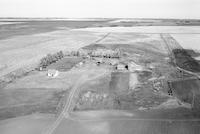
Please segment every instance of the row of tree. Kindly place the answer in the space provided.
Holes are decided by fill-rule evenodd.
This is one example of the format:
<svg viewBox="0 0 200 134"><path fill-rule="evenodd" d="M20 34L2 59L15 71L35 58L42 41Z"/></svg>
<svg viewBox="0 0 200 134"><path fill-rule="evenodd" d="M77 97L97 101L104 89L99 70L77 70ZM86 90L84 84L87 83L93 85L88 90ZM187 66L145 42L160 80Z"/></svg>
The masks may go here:
<svg viewBox="0 0 200 134"><path fill-rule="evenodd" d="M73 51L67 52L67 54L65 55L72 56L79 56L86 57L84 56L97 57L112 58L120 58L121 54L120 50L118 49L114 50L102 49L91 50L81 49L77 51Z"/></svg>
<svg viewBox="0 0 200 134"><path fill-rule="evenodd" d="M92 50L84 49L80 49L77 51L69 51L65 52L65 55L68 56L75 56L84 57L88 56L93 57L97 57L112 58L120 58L122 54L120 50L118 49L113 50L107 49L98 49Z"/></svg>
<svg viewBox="0 0 200 134"><path fill-rule="evenodd" d="M47 54L47 56L43 57L40 61L39 68L42 67L40 68L45 68L49 65L59 60L60 58L61 60L64 56L63 52L61 51L58 52L54 54Z"/></svg>
<svg viewBox="0 0 200 134"><path fill-rule="evenodd" d="M92 57L97 57L112 58L120 58L121 54L120 51L116 50L115 51L111 50L100 50L96 49L98 50L92 51L89 55Z"/></svg>

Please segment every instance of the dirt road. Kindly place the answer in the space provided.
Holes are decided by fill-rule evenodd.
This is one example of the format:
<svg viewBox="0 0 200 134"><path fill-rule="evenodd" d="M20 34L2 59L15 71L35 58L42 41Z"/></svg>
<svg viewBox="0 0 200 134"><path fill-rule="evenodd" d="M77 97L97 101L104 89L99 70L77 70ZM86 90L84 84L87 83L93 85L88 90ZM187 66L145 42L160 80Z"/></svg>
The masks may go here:
<svg viewBox="0 0 200 134"><path fill-rule="evenodd" d="M46 130L45 130L43 134L52 134L54 131L59 125L64 118L68 118L69 116L70 111L71 113L72 107L73 99L76 93L77 95L80 88L80 86L86 82L97 78L105 75L106 73L106 71L102 73L100 73L92 77L88 77L92 74L96 72L96 70L94 69L92 70L87 71L83 74L82 75L74 85L68 97L64 107L61 113L53 125L52 125Z"/></svg>

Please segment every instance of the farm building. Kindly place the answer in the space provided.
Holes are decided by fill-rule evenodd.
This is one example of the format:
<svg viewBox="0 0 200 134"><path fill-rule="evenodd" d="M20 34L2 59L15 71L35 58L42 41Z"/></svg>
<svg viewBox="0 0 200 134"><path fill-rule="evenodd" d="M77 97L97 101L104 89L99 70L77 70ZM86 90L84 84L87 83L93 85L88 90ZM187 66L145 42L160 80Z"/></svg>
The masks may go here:
<svg viewBox="0 0 200 134"><path fill-rule="evenodd" d="M95 61L97 65L99 65L103 63L104 62L103 58L94 58Z"/></svg>
<svg viewBox="0 0 200 134"><path fill-rule="evenodd" d="M122 63L118 63L120 64L117 64L116 69L119 70L127 70L128 69L128 65Z"/></svg>
<svg viewBox="0 0 200 134"><path fill-rule="evenodd" d="M54 69L49 69L47 73L47 76L53 78L57 77L59 75L59 71Z"/></svg>
<svg viewBox="0 0 200 134"><path fill-rule="evenodd" d="M118 64L118 62L112 62L116 65L117 63L116 69L119 70L129 70L131 72L139 71L143 71L145 69L143 67L133 62L127 62L129 63L123 62L122 64L122 62Z"/></svg>

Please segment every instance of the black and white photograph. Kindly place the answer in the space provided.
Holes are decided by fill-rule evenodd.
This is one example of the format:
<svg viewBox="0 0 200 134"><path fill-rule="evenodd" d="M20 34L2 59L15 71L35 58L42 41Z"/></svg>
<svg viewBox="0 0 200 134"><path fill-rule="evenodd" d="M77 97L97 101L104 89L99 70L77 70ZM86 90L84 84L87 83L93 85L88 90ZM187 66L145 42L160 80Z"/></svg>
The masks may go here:
<svg viewBox="0 0 200 134"><path fill-rule="evenodd" d="M0 0L0 134L200 134L200 0Z"/></svg>

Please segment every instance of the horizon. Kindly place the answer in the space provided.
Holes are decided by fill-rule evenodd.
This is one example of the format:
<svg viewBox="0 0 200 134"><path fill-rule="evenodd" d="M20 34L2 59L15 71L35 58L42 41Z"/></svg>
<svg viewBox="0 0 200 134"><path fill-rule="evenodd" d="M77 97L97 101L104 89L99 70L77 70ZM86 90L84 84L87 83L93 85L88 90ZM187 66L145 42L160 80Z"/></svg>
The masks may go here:
<svg viewBox="0 0 200 134"><path fill-rule="evenodd" d="M200 19L200 14L198 14L200 11L200 1L196 0L122 0L117 0L119 1L113 0L75 0L71 1L61 0L50 0L52 1L44 0L0 0L0 17L3 18L62 18L143 18L152 19L150 18L159 19L164 19L162 18L171 19Z"/></svg>
<svg viewBox="0 0 200 134"><path fill-rule="evenodd" d="M85 18L79 17L80 18L76 17L73 18L69 17L0 17L0 19L134 19L132 20L136 19L135 20L139 19L144 20L200 20L200 18L195 19L185 18L127 18L129 17L125 18L120 18L114 17L116 18L112 17L108 18L98 17L99 18L95 17L97 18L93 17L83 17Z"/></svg>

